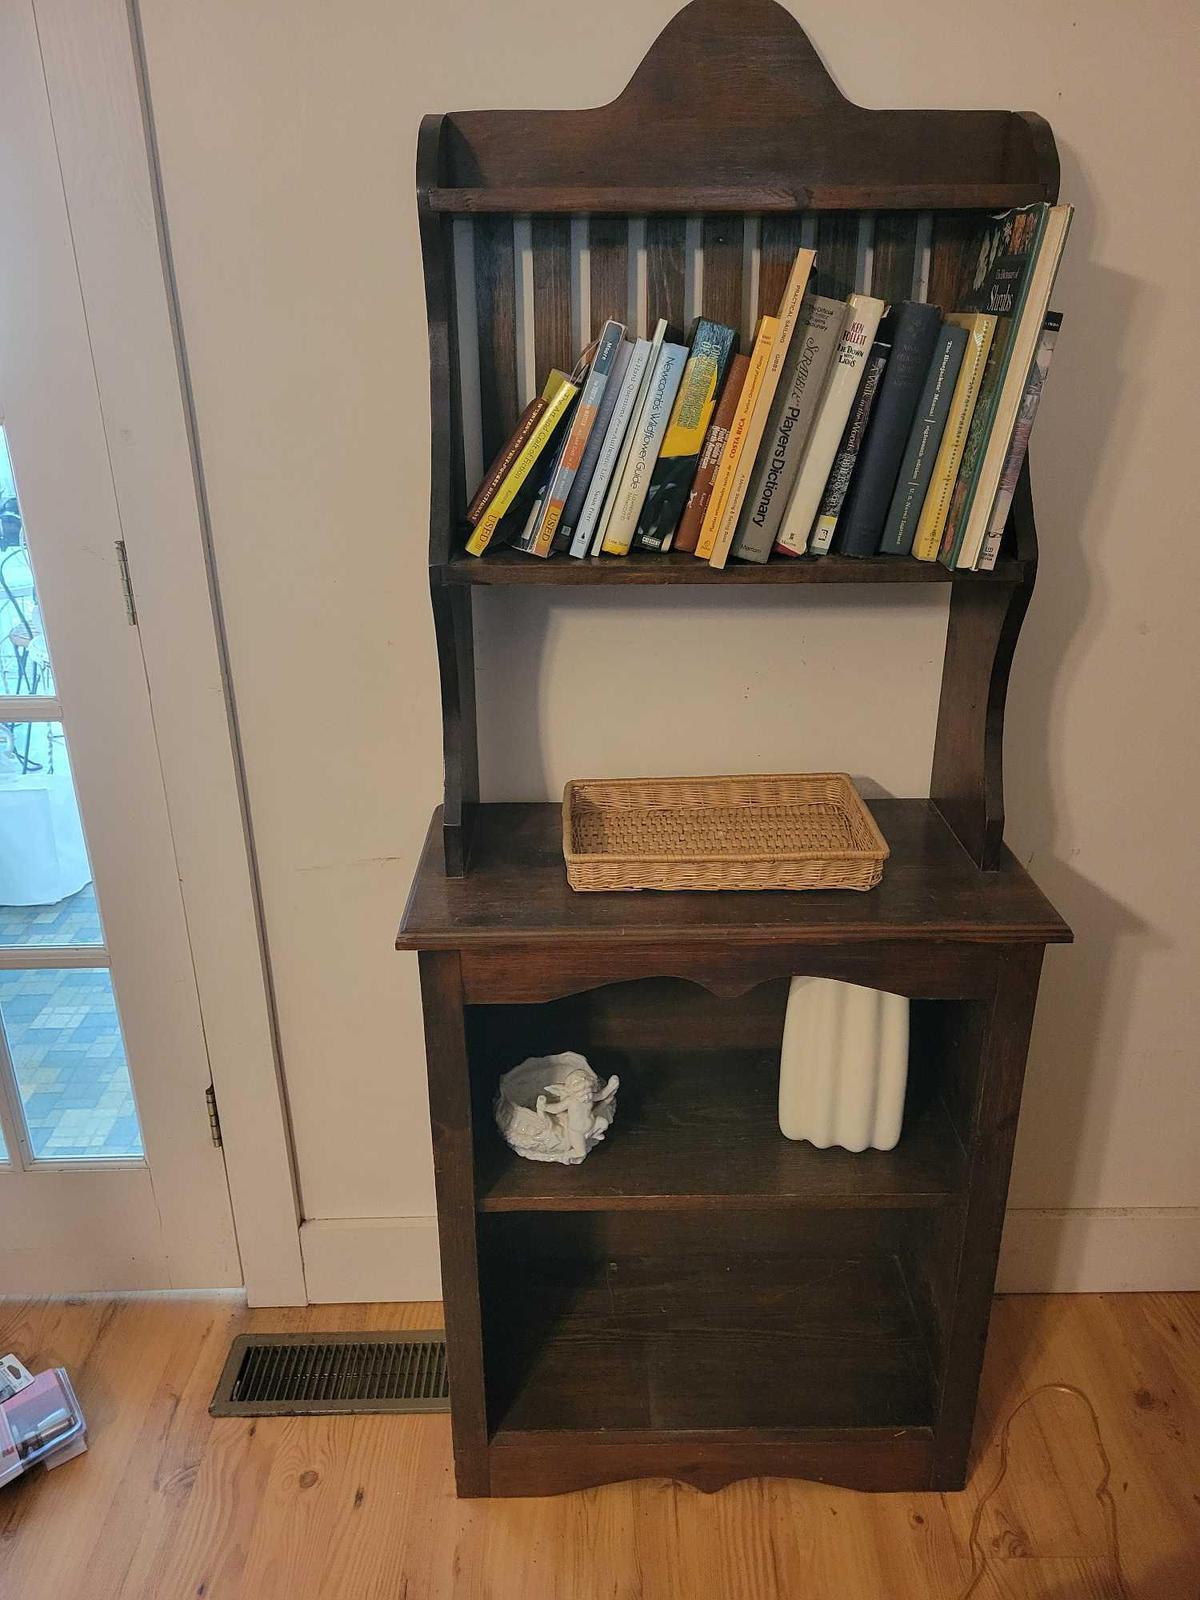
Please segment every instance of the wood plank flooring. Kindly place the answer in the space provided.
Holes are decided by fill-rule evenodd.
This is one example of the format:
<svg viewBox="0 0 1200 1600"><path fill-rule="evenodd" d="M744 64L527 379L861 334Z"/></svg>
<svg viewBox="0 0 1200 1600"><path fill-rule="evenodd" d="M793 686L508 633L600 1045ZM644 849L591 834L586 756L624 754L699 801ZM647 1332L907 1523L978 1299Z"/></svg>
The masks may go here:
<svg viewBox="0 0 1200 1600"><path fill-rule="evenodd" d="M1196 1600L1200 1593L1200 1295L1013 1297L997 1302L989 1343L973 1480L965 1494L871 1496L784 1481L741 1482L712 1497L662 1482L621 1485L547 1500L457 1502L451 1484L448 1420L443 1416L211 1421L206 1408L230 1340L239 1331L393 1329L436 1325L438 1306L401 1305L248 1312L232 1297L0 1302L0 1352L15 1348L35 1365L66 1364L87 1410L92 1448L84 1458L0 1490L0 1597L4 1600L536 1600Z"/></svg>

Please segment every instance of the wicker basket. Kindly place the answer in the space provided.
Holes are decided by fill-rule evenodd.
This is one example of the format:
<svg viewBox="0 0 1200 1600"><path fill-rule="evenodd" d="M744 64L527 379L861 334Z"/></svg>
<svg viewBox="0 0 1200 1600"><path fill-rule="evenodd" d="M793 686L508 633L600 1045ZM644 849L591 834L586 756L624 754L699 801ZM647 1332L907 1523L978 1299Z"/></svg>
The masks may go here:
<svg viewBox="0 0 1200 1600"><path fill-rule="evenodd" d="M569 885L580 891L659 890L868 889L879 883L889 848L849 777L845 773L630 780L574 780L566 785L563 807L563 844Z"/></svg>

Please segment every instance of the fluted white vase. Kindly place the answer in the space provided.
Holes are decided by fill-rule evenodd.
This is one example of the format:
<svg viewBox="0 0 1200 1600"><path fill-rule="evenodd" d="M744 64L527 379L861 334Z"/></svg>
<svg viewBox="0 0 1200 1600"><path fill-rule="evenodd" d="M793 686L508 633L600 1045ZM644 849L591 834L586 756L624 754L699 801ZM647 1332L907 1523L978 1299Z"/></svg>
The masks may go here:
<svg viewBox="0 0 1200 1600"><path fill-rule="evenodd" d="M857 1152L870 1148L890 1151L900 1137L907 1077L910 1002L904 997L836 980L814 977L793 977L789 988L780 1069L778 1113L781 1132L790 1139L807 1140L821 1149L836 1145Z"/></svg>

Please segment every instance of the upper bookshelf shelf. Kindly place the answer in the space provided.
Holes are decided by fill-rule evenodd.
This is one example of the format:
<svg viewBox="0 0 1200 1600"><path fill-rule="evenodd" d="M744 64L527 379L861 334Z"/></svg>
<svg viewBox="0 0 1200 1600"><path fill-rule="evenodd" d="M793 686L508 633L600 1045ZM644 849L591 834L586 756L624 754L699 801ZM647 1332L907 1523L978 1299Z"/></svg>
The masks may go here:
<svg viewBox="0 0 1200 1600"><path fill-rule="evenodd" d="M577 559L561 556L545 560L507 549L498 549L480 558L462 554L452 558L444 570L449 582L456 585L489 586L695 585L722 586L820 584L1014 584L1026 577L1030 564L1018 558L1001 559L992 572L951 571L937 562L924 562L902 557L851 558L836 555L773 560L763 565L737 562L719 570L685 552L634 552L624 557Z"/></svg>
<svg viewBox="0 0 1200 1600"><path fill-rule="evenodd" d="M493 187L435 187L426 192L426 203L433 212L464 215L509 214L586 214L601 215L654 214L783 213L825 211L974 209L996 211L1041 202L1048 197L1045 183L1033 181L1005 183L919 183L903 185L857 184L773 187L769 186L598 186L563 184L508 185Z"/></svg>

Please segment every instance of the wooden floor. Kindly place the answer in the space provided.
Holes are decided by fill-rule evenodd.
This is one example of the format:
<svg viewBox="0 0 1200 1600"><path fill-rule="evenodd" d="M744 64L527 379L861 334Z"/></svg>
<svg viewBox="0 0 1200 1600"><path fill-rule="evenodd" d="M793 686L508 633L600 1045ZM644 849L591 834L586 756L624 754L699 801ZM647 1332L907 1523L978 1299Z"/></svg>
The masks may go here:
<svg viewBox="0 0 1200 1600"><path fill-rule="evenodd" d="M0 1352L14 1348L34 1365L66 1364L88 1414L92 1445L86 1457L0 1490L0 1596L5 1600L598 1600L1179 1600L1200 1597L1200 1296L1014 1297L996 1304L971 1486L963 1495L869 1496L782 1481L741 1482L712 1497L657 1481L544 1500L460 1503L453 1497L446 1417L211 1421L206 1408L232 1335L245 1330L396 1328L433 1325L437 1306L367 1306L248 1313L230 1298L0 1303Z"/></svg>

